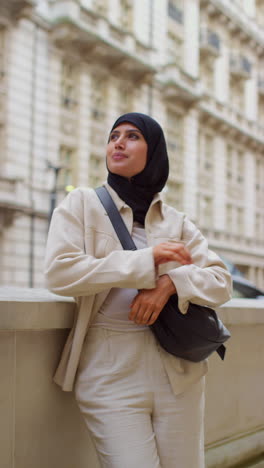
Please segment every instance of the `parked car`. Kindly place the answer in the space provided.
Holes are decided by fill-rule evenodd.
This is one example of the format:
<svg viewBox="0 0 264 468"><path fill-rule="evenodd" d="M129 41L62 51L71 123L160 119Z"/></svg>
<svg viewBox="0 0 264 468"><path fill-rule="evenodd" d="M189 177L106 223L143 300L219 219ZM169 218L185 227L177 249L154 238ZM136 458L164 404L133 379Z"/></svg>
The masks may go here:
<svg viewBox="0 0 264 468"><path fill-rule="evenodd" d="M232 275L233 283L233 297L240 298L238 297L245 298L249 298L264 299L264 291L258 288L253 284L246 279L241 276Z"/></svg>
<svg viewBox="0 0 264 468"><path fill-rule="evenodd" d="M264 291L255 286L254 284L247 280L237 267L231 262L225 258L222 257L222 259L228 268L232 276L233 284L233 297L238 298L247 298L264 299Z"/></svg>

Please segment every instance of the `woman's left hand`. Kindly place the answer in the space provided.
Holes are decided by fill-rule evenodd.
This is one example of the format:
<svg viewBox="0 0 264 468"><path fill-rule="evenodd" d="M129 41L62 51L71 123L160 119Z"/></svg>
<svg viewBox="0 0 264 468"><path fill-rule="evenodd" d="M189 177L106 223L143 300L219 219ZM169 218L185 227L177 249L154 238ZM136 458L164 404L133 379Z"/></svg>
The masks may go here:
<svg viewBox="0 0 264 468"><path fill-rule="evenodd" d="M158 278L157 285L154 289L142 289L137 295L134 299L131 304L131 310L129 315L129 319L140 325L150 325L154 323L157 319L161 311L171 295L177 292L174 284L168 275L166 274Z"/></svg>

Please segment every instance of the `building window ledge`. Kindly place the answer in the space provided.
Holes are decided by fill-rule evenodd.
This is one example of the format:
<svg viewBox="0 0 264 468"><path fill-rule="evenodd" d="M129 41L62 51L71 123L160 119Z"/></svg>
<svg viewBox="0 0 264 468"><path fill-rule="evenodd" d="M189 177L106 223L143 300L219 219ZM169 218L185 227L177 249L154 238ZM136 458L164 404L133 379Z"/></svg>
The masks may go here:
<svg viewBox="0 0 264 468"><path fill-rule="evenodd" d="M200 110L206 114L219 129L221 127L223 131L232 132L240 138L244 135L244 137L248 142L254 145L260 145L261 149L264 143L263 128L256 122L250 121L240 111L233 108L230 105L217 102L214 97L205 94L200 102Z"/></svg>
<svg viewBox="0 0 264 468"><path fill-rule="evenodd" d="M193 78L178 67L177 64L166 64L161 68L157 78L161 85L163 86L165 98L172 99L174 98L178 100L183 101L187 103L191 103L200 99L202 95L201 88L200 84L198 80Z"/></svg>
<svg viewBox="0 0 264 468"><path fill-rule="evenodd" d="M52 34L52 38L56 46L75 52L77 51L84 56L88 57L98 63L102 63L107 66L111 67L111 71L116 65L119 69L121 63L123 71L127 71L134 76L142 77L147 74L153 74L156 70L151 64L150 48L146 47L129 34L124 33L123 40L119 41L111 35L111 29L107 23L105 23L107 31L103 35L95 29L81 23L69 17L60 17L54 21ZM130 41L130 46L128 49L124 43L127 37Z"/></svg>

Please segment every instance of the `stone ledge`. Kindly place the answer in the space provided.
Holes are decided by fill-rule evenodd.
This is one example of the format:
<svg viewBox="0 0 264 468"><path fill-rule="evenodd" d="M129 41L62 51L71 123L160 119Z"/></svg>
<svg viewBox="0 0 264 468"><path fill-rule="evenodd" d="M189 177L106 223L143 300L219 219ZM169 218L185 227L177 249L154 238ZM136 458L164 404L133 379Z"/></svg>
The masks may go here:
<svg viewBox="0 0 264 468"><path fill-rule="evenodd" d="M37 289L2 287L0 291L0 367L2 382L0 389L1 411L1 419L4 429L0 435L1 466L9 468L21 468L25 466L29 468L42 468L60 466L64 468L84 468L88 466L99 468L94 449L78 410L73 393L61 392L52 380L63 346L74 316L74 298L57 296L44 289ZM246 468L263 468L263 439L264 435L263 404L263 363L264 301L256 300L234 299L218 309L219 314L231 330L232 338L228 344L228 353L223 364L216 354L210 358L210 371L207 377L205 421L206 460L206 468L232 468L239 466ZM16 453L15 462L12 456Z"/></svg>
<svg viewBox="0 0 264 468"><path fill-rule="evenodd" d="M264 324L264 299L251 299L235 298L232 299L222 306L216 309L219 315L226 325L251 325Z"/></svg>
<svg viewBox="0 0 264 468"><path fill-rule="evenodd" d="M75 304L73 298L56 295L43 288L36 288L0 287L0 330L29 330L52 329L63 329L71 327L73 319ZM246 299L233 299L217 309L219 315L226 325L251 325L264 324L264 300Z"/></svg>
<svg viewBox="0 0 264 468"><path fill-rule="evenodd" d="M51 293L45 289L18 288L8 287L0 287L0 330L27 330L60 329L70 328L72 326L75 304L73 298L59 296Z"/></svg>
<svg viewBox="0 0 264 468"><path fill-rule="evenodd" d="M213 447L206 447L206 468L220 468L232 466L240 466L240 464L248 462L248 467L254 467L259 465L251 465L250 460L254 460L262 451L263 454L264 428L260 428L254 432L240 435L241 436L228 441L224 440L219 444ZM260 463L264 463L264 461L260 461Z"/></svg>

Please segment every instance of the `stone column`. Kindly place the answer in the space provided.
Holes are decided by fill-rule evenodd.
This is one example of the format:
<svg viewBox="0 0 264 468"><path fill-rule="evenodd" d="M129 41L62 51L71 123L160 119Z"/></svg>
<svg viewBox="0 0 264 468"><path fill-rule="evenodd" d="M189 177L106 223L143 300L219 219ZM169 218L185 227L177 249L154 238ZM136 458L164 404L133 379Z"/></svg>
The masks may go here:
<svg viewBox="0 0 264 468"><path fill-rule="evenodd" d="M85 65L83 65L81 70L80 79L79 102L79 148L78 155L79 153L78 164L78 185L86 186L88 181L89 162L90 144L90 136L89 125L90 107L89 103L90 97L89 89L91 80Z"/></svg>
<svg viewBox="0 0 264 468"><path fill-rule="evenodd" d="M111 0L111 8L108 9L108 15L109 19L113 24L118 25L119 11L119 1L117 0Z"/></svg>
<svg viewBox="0 0 264 468"><path fill-rule="evenodd" d="M213 157L214 163L214 204L213 209L214 229L221 231L225 231L226 225L226 164L226 144L223 136L215 136L214 145L214 153Z"/></svg>
<svg viewBox="0 0 264 468"><path fill-rule="evenodd" d="M256 201L255 182L254 184L255 178L255 169L256 171L255 162L255 157L253 152L247 151L245 155L245 167L244 171L245 183L245 217L246 222L245 225L245 235L248 237L254 237L255 233L255 211L254 207L256 206Z"/></svg>
<svg viewBox="0 0 264 468"><path fill-rule="evenodd" d="M221 55L216 59L215 64L215 73L214 77L215 85L215 95L217 100L222 103L226 103L228 99L228 62L229 58L228 54L228 50L223 41L221 44Z"/></svg>
<svg viewBox="0 0 264 468"><path fill-rule="evenodd" d="M143 2L140 0L133 0L133 17L134 33L137 38L142 42L147 45L149 44L150 32L151 22L151 18L154 16L152 11L150 11L151 4L150 0ZM155 2L153 2L154 6L155 9ZM156 26L158 27L158 23Z"/></svg>
<svg viewBox="0 0 264 468"><path fill-rule="evenodd" d="M185 0L184 5L184 67L185 71L193 77L198 77L199 57L199 2L196 0Z"/></svg>
<svg viewBox="0 0 264 468"><path fill-rule="evenodd" d="M257 72L252 66L252 74L251 78L246 81L245 86L245 111L246 117L250 120L256 121L257 119L257 102L258 98L257 83Z"/></svg>
<svg viewBox="0 0 264 468"><path fill-rule="evenodd" d="M185 118L184 125L184 187L183 202L184 210L190 218L195 219L197 214L197 168L198 146L198 112L196 108L194 108L189 111Z"/></svg>
<svg viewBox="0 0 264 468"><path fill-rule="evenodd" d="M246 14L252 18L255 17L256 11L256 0L244 0L242 1L244 9Z"/></svg>
<svg viewBox="0 0 264 468"><path fill-rule="evenodd" d="M152 45L155 49L155 65L163 64L166 60L166 48L167 40L166 42L167 28L167 8L165 0L153 0L154 7L153 16L153 43Z"/></svg>

